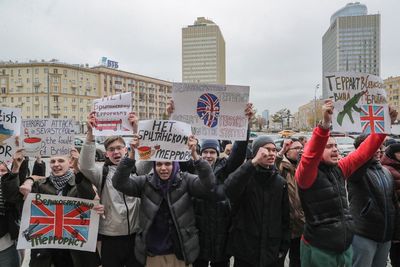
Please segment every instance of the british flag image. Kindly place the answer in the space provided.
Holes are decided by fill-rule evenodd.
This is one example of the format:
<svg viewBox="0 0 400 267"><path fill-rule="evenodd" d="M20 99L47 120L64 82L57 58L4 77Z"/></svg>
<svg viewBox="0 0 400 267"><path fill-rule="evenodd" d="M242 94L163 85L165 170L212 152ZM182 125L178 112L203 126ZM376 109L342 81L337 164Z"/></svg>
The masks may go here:
<svg viewBox="0 0 400 267"><path fill-rule="evenodd" d="M362 129L363 134L364 133L384 133L385 131L384 106L370 105L362 105L361 108L360 117Z"/></svg>
<svg viewBox="0 0 400 267"><path fill-rule="evenodd" d="M218 125L218 120L220 109L220 103L218 97L213 94L209 93L205 93L199 97L197 104L197 113L199 117L203 120L204 125L208 127L213 128Z"/></svg>
<svg viewBox="0 0 400 267"><path fill-rule="evenodd" d="M31 203L31 218L30 218L28 231L24 233L26 240L37 237L57 237L58 239L63 238L74 238L78 240L87 242L89 234L90 214L91 211L89 207L83 205L79 206L57 204L53 205L53 204L46 205L39 201L33 200Z"/></svg>

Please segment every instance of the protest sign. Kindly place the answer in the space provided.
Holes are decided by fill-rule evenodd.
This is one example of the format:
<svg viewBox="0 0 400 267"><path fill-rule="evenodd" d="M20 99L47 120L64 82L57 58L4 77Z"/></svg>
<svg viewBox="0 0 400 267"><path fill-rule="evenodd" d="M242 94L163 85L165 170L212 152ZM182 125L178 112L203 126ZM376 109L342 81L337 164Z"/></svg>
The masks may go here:
<svg viewBox="0 0 400 267"><path fill-rule="evenodd" d="M68 155L74 144L74 140L75 136L74 131L74 124L73 120L61 119L24 119L22 122L23 135L21 138L21 143L28 156L33 156L38 155L45 156Z"/></svg>
<svg viewBox="0 0 400 267"><path fill-rule="evenodd" d="M383 82L381 78L377 76L368 74L352 72L337 72L335 73L326 73L324 76L325 85L328 91L328 95L334 102L334 110L332 126L334 131L342 132L385 133L390 133L390 128L391 124L388 106Z"/></svg>
<svg viewBox="0 0 400 267"><path fill-rule="evenodd" d="M128 120L128 116L132 109L132 93L128 92L130 93L125 93L94 100L94 110L96 113L97 122L97 127L93 130L94 135L98 136L119 135L123 135L132 134L132 127Z"/></svg>
<svg viewBox="0 0 400 267"><path fill-rule="evenodd" d="M6 162L6 164L11 163L12 157L16 151L17 147L16 141L15 137L20 135L21 121L21 109L17 108L5 108L1 107L0 110L0 160Z"/></svg>
<svg viewBox="0 0 400 267"><path fill-rule="evenodd" d="M171 119L184 122L191 125L193 134L200 139L242 140L246 140L247 134L248 120L245 114L245 109L249 99L249 86L221 85L203 84L173 83L172 96L175 105L175 109Z"/></svg>
<svg viewBox="0 0 400 267"><path fill-rule="evenodd" d="M140 145L137 150L137 154L140 160L148 160L152 161L156 160L179 161L187 161L191 158L191 153L188 148L188 136L191 135L191 125L182 122L169 120L146 120L144 121L139 121L138 128L138 132L140 141Z"/></svg>
<svg viewBox="0 0 400 267"><path fill-rule="evenodd" d="M89 251L95 251L97 238L98 229L99 215L91 209L98 203L92 200L35 193L31 193L27 197L24 203L17 247L19 249L55 248L62 249L69 249Z"/></svg>

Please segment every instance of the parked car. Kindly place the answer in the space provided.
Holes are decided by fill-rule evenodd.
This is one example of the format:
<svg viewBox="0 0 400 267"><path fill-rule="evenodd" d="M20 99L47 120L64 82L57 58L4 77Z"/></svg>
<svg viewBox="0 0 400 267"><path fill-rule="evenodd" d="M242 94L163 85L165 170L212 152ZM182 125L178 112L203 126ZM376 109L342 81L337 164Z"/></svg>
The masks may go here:
<svg viewBox="0 0 400 267"><path fill-rule="evenodd" d="M95 160L98 161L104 161L105 159L105 155L106 151L103 144L99 142L96 139L95 145L96 143L96 151ZM75 148L80 152L83 145L85 141L81 138L75 137L74 144L75 144Z"/></svg>
<svg viewBox="0 0 400 267"><path fill-rule="evenodd" d="M351 152L355 150L354 145L354 139L350 137L346 136L336 136L335 138L337 145L339 151L342 156L346 156L347 155Z"/></svg>

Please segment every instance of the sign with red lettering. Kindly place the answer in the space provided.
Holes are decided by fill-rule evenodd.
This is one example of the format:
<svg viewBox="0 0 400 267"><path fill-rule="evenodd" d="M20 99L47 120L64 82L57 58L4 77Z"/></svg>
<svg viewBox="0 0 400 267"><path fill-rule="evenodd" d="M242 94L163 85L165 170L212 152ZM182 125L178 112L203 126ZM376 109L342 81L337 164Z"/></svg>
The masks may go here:
<svg viewBox="0 0 400 267"><path fill-rule="evenodd" d="M245 114L245 109L249 99L249 86L224 85L177 83L173 83L172 93L172 97L174 101L175 109L171 119L184 122L191 125L193 134L198 138L203 139L238 140L246 140L247 134L248 120Z"/></svg>
<svg viewBox="0 0 400 267"><path fill-rule="evenodd" d="M24 203L23 211L17 249L34 248L56 248L95 251L97 238L99 216L96 212L92 211L92 207L97 203L94 201L83 199L41 194L36 194L30 193Z"/></svg>

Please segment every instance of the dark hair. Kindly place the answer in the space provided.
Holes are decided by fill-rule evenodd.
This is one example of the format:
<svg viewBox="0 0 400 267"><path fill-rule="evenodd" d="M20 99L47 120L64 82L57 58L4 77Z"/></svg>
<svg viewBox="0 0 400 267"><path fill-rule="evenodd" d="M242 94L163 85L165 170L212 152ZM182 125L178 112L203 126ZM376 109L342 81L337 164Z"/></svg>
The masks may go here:
<svg viewBox="0 0 400 267"><path fill-rule="evenodd" d="M292 137L290 138L292 142L301 142L300 139L301 138L296 138Z"/></svg>
<svg viewBox="0 0 400 267"><path fill-rule="evenodd" d="M107 150L107 149L111 143L114 143L112 142L118 141L124 144L125 147L126 145L125 140L120 136L111 136L107 138L104 142L104 146L106 150Z"/></svg>
<svg viewBox="0 0 400 267"><path fill-rule="evenodd" d="M307 141L307 137L305 136L301 136L297 138L299 139L295 141L303 142L301 141Z"/></svg>
<svg viewBox="0 0 400 267"><path fill-rule="evenodd" d="M353 144L356 149L360 146L361 143L365 141L365 139L370 135L368 134L362 134L358 136L355 139L355 140Z"/></svg>

